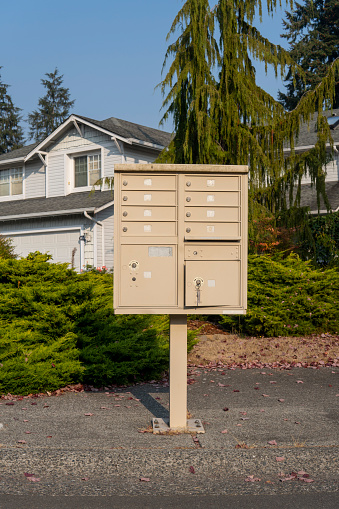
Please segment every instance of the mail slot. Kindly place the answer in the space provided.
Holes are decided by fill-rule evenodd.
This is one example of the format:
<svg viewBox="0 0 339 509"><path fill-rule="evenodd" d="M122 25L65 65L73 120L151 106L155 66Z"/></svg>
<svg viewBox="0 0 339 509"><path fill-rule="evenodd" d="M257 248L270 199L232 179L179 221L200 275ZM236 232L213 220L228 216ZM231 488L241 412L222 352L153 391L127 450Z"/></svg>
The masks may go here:
<svg viewBox="0 0 339 509"><path fill-rule="evenodd" d="M143 191L134 191L122 190L121 197L121 203L124 205L153 205L157 206L166 205L176 205L176 191L154 191L151 189Z"/></svg>
<svg viewBox="0 0 339 509"><path fill-rule="evenodd" d="M122 189L135 190L176 190L176 179L175 175L161 175L163 176L155 175L138 175L128 174L124 176L122 183Z"/></svg>
<svg viewBox="0 0 339 509"><path fill-rule="evenodd" d="M176 221L176 207L166 207L160 206L156 207L134 206L123 206L122 211L122 217L121 219L123 222L128 221L143 221L147 220L156 221Z"/></svg>
<svg viewBox="0 0 339 509"><path fill-rule="evenodd" d="M209 261L186 261L185 281L186 285L185 302L186 306L197 307L204 307L221 305L222 306L240 306L240 281L241 261L215 261L212 263ZM200 282L197 288L197 281Z"/></svg>
<svg viewBox="0 0 339 509"><path fill-rule="evenodd" d="M185 222L185 239L208 239L223 240L240 239L241 234L239 222L229 223L198 223L190 222L192 223Z"/></svg>
<svg viewBox="0 0 339 509"><path fill-rule="evenodd" d="M209 176L185 175L185 187L186 191L236 191L240 189L240 178L236 176Z"/></svg>
<svg viewBox="0 0 339 509"><path fill-rule="evenodd" d="M236 260L240 259L241 245L235 243L227 245L203 244L204 243L196 244L190 244L185 246L185 260L211 260L209 261L218 260Z"/></svg>
<svg viewBox="0 0 339 509"><path fill-rule="evenodd" d="M239 192L216 192L212 190L209 192L202 192L198 191L194 192L189 192L185 193L185 206L215 206L239 206L240 200Z"/></svg>
<svg viewBox="0 0 339 509"><path fill-rule="evenodd" d="M207 221L216 222L240 221L240 207L215 207L185 207L185 221Z"/></svg>
<svg viewBox="0 0 339 509"><path fill-rule="evenodd" d="M161 236L159 237L166 236L176 236L176 222L143 222L124 222L121 228L121 233L122 237L139 236Z"/></svg>

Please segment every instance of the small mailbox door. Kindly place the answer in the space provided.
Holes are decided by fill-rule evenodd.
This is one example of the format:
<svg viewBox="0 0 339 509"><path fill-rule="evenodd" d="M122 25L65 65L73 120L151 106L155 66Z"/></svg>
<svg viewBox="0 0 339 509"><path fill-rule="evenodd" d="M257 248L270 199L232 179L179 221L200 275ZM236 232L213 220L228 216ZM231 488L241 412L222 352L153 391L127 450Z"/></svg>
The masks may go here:
<svg viewBox="0 0 339 509"><path fill-rule="evenodd" d="M186 264L185 281L186 279L185 305L190 307L211 306L240 306L241 285L240 270L240 260L215 261L201 260L187 260Z"/></svg>
<svg viewBox="0 0 339 509"><path fill-rule="evenodd" d="M176 245L121 245L121 259L120 300L122 306L131 307L171 307L177 305L177 285L176 278L172 275L176 273Z"/></svg>

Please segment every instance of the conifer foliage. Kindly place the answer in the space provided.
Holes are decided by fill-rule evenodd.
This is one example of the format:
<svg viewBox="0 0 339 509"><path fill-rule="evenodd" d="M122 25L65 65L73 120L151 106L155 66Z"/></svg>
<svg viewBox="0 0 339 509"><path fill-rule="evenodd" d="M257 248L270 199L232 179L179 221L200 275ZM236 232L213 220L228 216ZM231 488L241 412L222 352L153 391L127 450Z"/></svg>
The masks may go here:
<svg viewBox="0 0 339 509"><path fill-rule="evenodd" d="M0 74L0 155L11 151L12 150L22 147L24 139L23 138L23 131L20 125L20 109L14 106L12 99L8 92L9 85L3 83Z"/></svg>
<svg viewBox="0 0 339 509"><path fill-rule="evenodd" d="M30 138L36 141L41 141L57 128L62 122L66 120L69 115L70 109L74 104L75 100L70 100L70 94L69 89L62 86L63 80L63 75L59 75L57 67L52 73L46 73L47 79L42 79L41 82L47 91L44 97L40 98L38 102L38 108L28 115L28 122L30 126L29 134Z"/></svg>
<svg viewBox="0 0 339 509"><path fill-rule="evenodd" d="M298 71L294 77L289 69L285 81L287 90L286 94L279 92L279 99L287 110L291 110L295 108L303 94L308 90L315 88L328 71L329 65L339 57L339 0L306 0L303 4L296 3L294 11L286 12L286 19L283 23L285 33L281 36L287 39L290 45L290 55L303 71L303 75ZM339 107L339 77L337 76L335 88L335 94L334 107Z"/></svg>
<svg viewBox="0 0 339 509"><path fill-rule="evenodd" d="M261 0L219 0L211 10L208 0L186 0L173 22L168 38L178 36L169 46L165 57L164 66L170 65L160 86L163 94L164 122L170 115L174 118L175 135L168 149L159 156L158 162L179 163L247 164L250 168L250 179L252 198L250 204L259 203L274 213L287 208L293 201L297 206L300 201L300 184L302 175L309 172L320 193L324 195L324 180L321 168L326 160L325 144L330 140L330 131L327 123L321 114L324 105L329 105L333 91L335 70L339 65L339 60L334 63L326 76L315 90L305 95L294 112L286 112L282 105L256 84L255 68L253 63L255 59L273 67L276 74L284 75L285 69L290 68L292 75L297 68L290 54L282 48L273 44L261 35L258 29L253 25L256 9L262 10ZM312 152L297 156L293 150L301 123L309 120L316 109L319 113L317 122L318 142ZM267 0L267 10L273 15L277 0ZM290 157L286 159L286 144L291 147ZM296 184L298 193L291 192Z"/></svg>

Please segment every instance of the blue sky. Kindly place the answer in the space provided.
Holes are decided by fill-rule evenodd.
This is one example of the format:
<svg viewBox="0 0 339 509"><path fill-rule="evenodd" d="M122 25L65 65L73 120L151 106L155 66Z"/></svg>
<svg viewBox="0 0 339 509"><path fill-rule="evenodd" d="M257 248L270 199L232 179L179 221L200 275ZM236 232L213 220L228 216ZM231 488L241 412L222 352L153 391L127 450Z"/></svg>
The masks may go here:
<svg viewBox="0 0 339 509"><path fill-rule="evenodd" d="M13 0L9 2L2 2L0 26L0 61L2 80L11 86L9 91L16 106L22 108L23 117L36 108L39 98L46 92L39 80L48 72L52 72L56 66L64 77L64 85L70 89L71 98L76 100L73 112L99 120L113 116L152 127L157 128L162 115L160 111L162 100L160 90L153 90L161 80L161 69L168 44L166 37L175 16L183 4L182 0L101 0L97 3L89 0L60 0L53 2L46 0ZM282 11L278 10L273 19L265 16L259 30L273 42L286 46L285 40L280 38L282 31ZM274 96L282 85L275 79L272 72L266 77L263 68L259 67L257 73L257 83ZM170 122L163 127L170 132L173 126Z"/></svg>

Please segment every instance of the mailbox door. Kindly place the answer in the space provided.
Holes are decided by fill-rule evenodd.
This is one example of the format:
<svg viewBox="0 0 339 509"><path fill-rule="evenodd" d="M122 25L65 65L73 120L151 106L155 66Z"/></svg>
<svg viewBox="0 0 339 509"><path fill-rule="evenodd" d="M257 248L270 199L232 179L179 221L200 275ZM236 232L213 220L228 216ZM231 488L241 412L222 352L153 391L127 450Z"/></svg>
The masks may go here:
<svg viewBox="0 0 339 509"><path fill-rule="evenodd" d="M121 245L121 261L120 296L120 305L128 307L171 307L177 305L177 284L175 275L176 273L176 245Z"/></svg>
<svg viewBox="0 0 339 509"><path fill-rule="evenodd" d="M186 261L185 281L186 279L185 305L192 307L221 306L240 306L241 285L240 266L240 260L215 261L201 260ZM199 290L197 287L197 280L199 283Z"/></svg>

